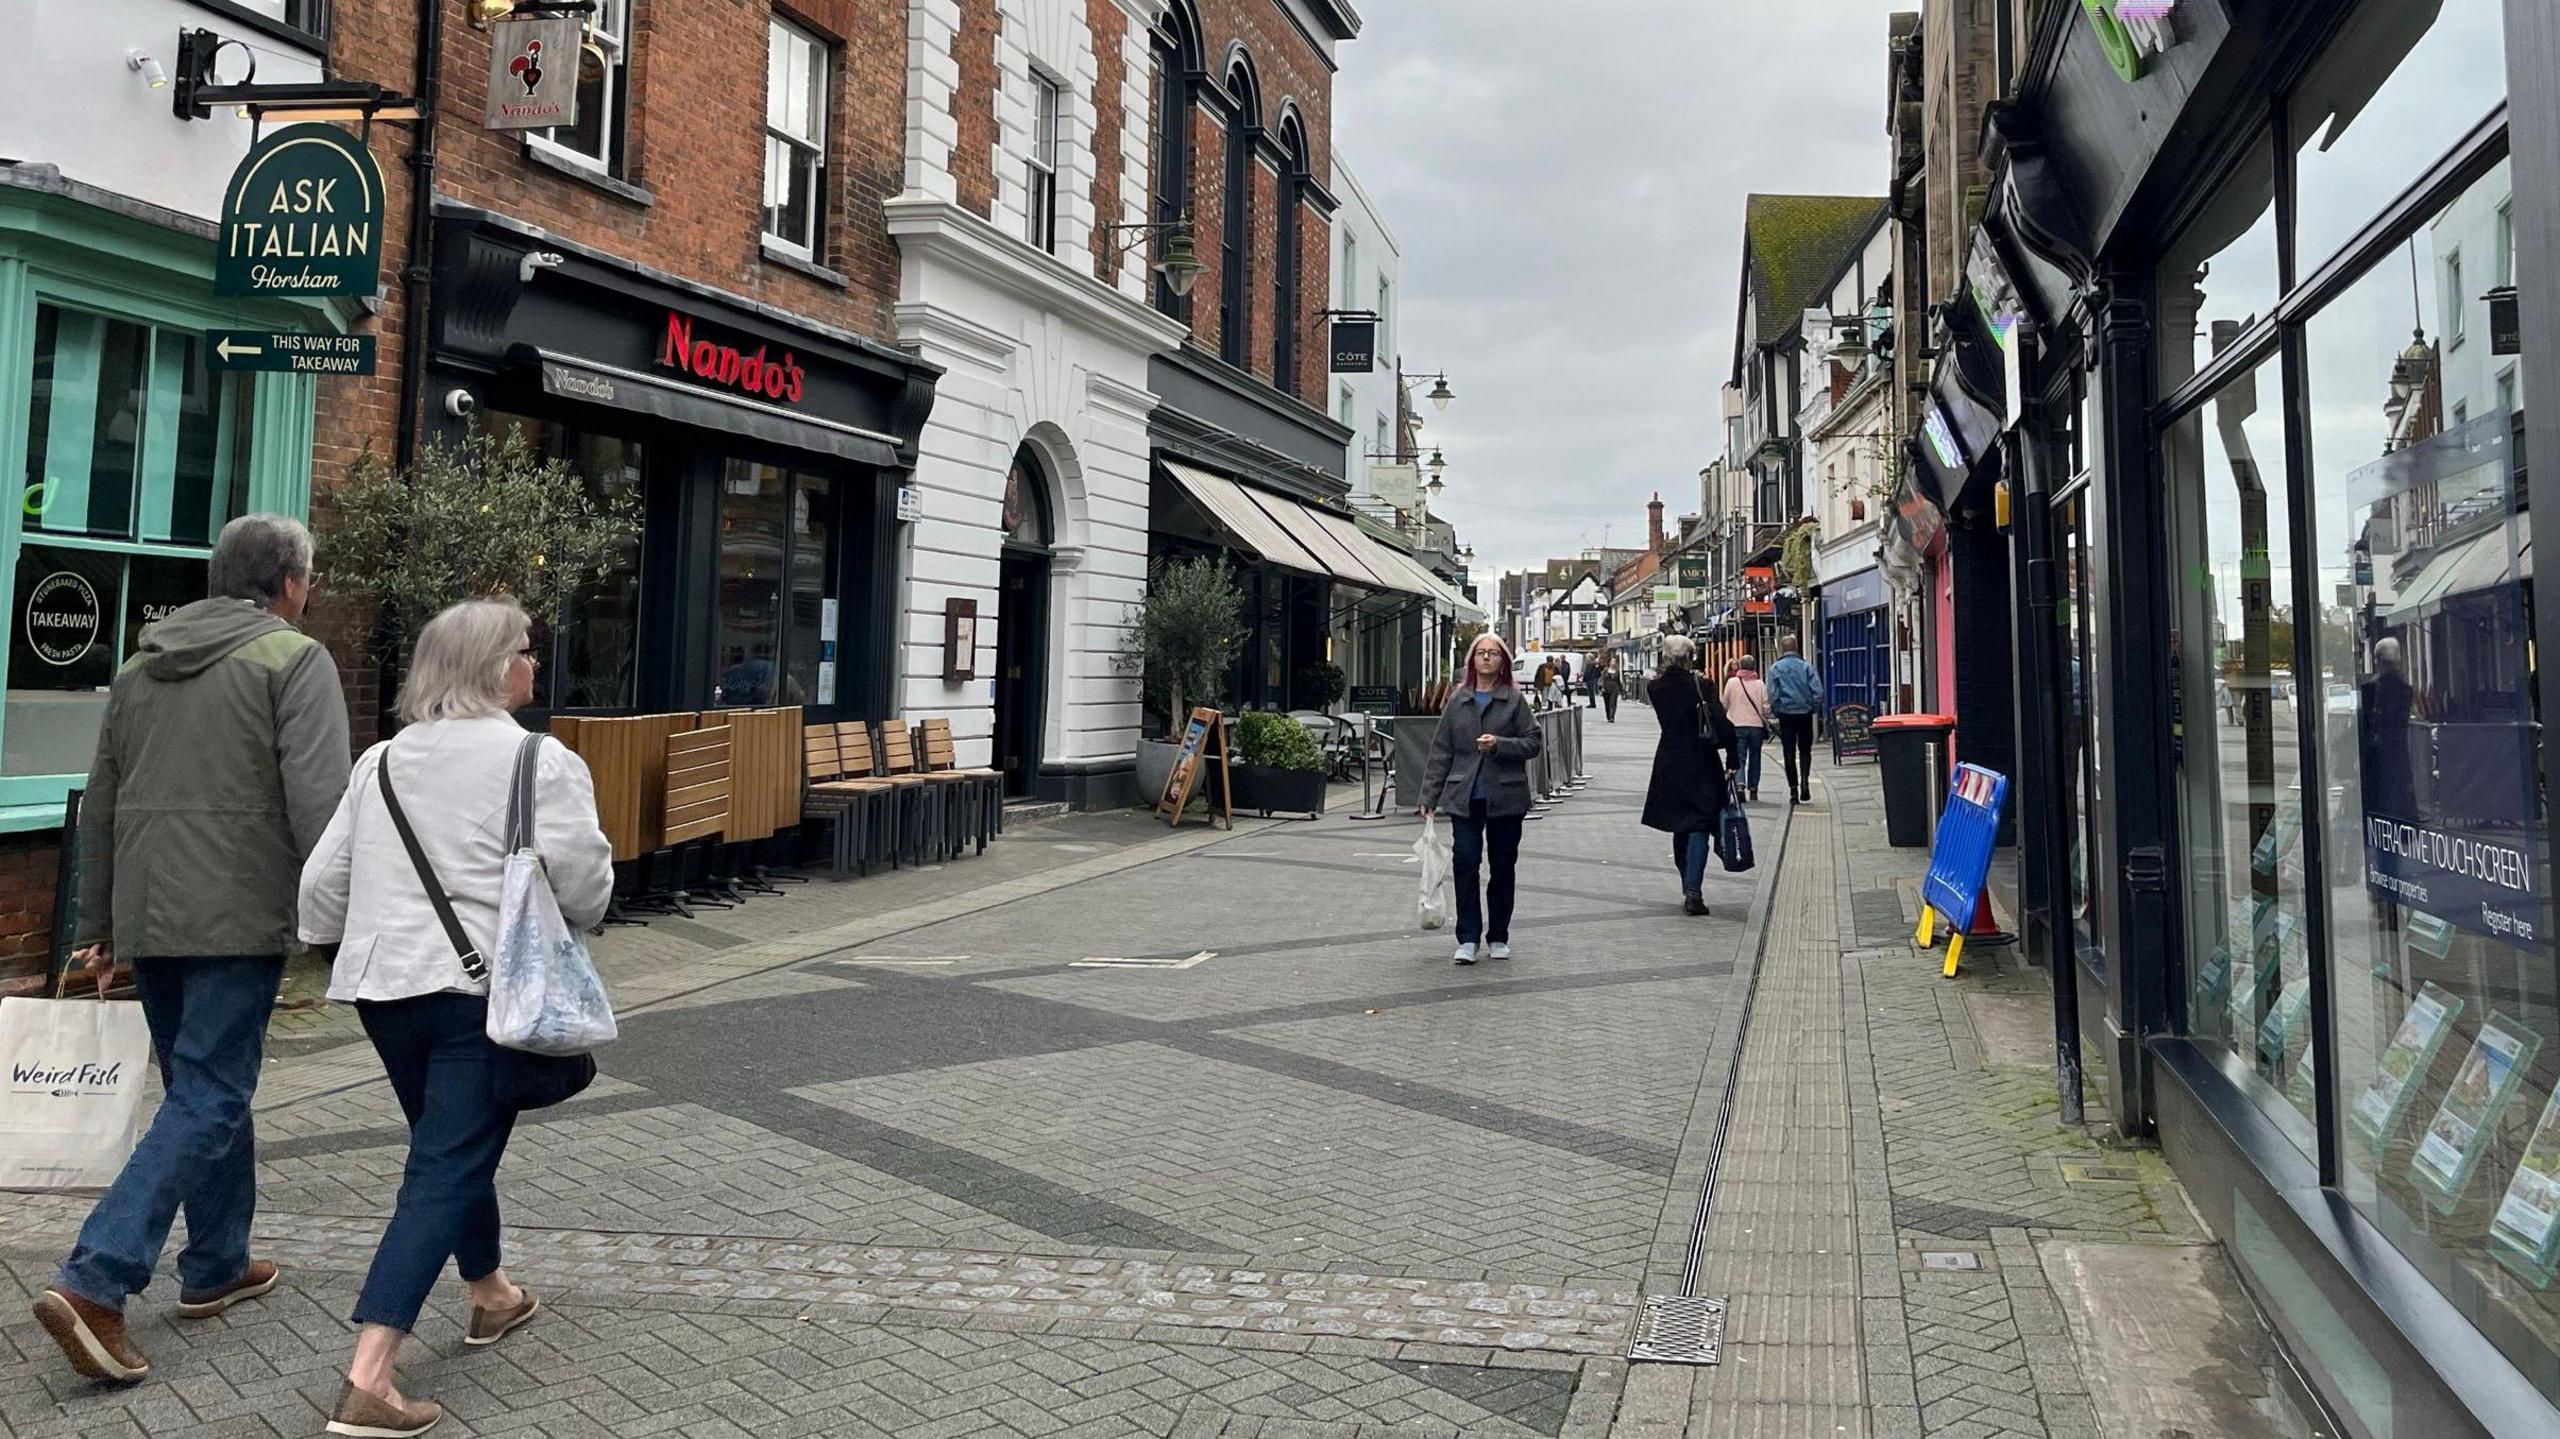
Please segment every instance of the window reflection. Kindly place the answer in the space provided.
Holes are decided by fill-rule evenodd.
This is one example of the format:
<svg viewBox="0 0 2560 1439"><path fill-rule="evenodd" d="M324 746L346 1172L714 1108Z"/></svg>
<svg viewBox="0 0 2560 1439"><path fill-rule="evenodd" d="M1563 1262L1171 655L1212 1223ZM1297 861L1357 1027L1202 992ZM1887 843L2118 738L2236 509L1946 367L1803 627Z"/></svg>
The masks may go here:
<svg viewBox="0 0 2560 1439"><path fill-rule="evenodd" d="M2299 762L2301 706L2330 702L2316 686L2307 693L2294 673L2293 569L2278 366L2269 362L2242 373L2165 436L2171 528L2179 582L2173 585L2172 674L2182 720L2177 779L2190 964L2188 1003L2192 1034L2227 1054L2230 1066L2261 1077L2280 1123L2307 1152L2312 1148L2308 1010L2310 952L2302 839L2307 810Z"/></svg>
<svg viewBox="0 0 2560 1439"><path fill-rule="evenodd" d="M2296 148L2297 246L2301 274L2313 272L2485 118L2506 95L2503 0L2386 0L2362 5L2291 99L2289 115Z"/></svg>
<svg viewBox="0 0 2560 1439"><path fill-rule="evenodd" d="M636 533L625 545L605 575L579 591L556 617L537 617L537 642L548 647L549 660L537 669L533 708L627 710L638 706L641 539ZM564 461L585 483L590 500L600 503L637 490L644 480L644 448L635 440L577 430L542 419L497 411L481 411L478 424L493 437L519 430L536 453Z"/></svg>
<svg viewBox="0 0 2560 1439"><path fill-rule="evenodd" d="M2271 312L2280 293L2272 138L2260 139L2195 222L2163 258L2157 273L2160 326L2159 392L2165 396L2202 369L2255 320ZM2281 449L2269 452L2269 462L2280 460Z"/></svg>
<svg viewBox="0 0 2560 1439"><path fill-rule="evenodd" d="M2431 284L2457 255L2495 255L2512 191L2502 164L2307 325L2312 473L2321 552L2319 658L2342 700L2322 730L2332 817L2329 911L2347 1194L2507 1350L2523 1359L2560 1341L2560 1297L2549 1285L2560 1259L2560 1053L2560 980L2546 928L2547 822L2537 767L2531 554L2521 471L2518 357L2500 356L2470 285ZM2454 345L2458 310L2469 310L2466 342Z"/></svg>

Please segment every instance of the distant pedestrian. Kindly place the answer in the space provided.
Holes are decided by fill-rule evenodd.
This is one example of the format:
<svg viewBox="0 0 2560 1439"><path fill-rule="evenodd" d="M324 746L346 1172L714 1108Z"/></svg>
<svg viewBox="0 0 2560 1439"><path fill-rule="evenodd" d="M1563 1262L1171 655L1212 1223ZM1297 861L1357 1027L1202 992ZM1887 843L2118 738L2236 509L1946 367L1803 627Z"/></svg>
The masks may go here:
<svg viewBox="0 0 2560 1439"><path fill-rule="evenodd" d="M439 1404L402 1397L393 1378L398 1350L448 1259L467 1282L472 1300L464 1344L490 1345L537 1314L540 1302L502 1269L496 1173L516 1119L493 1088L502 1052L486 1037L488 980L458 955L419 871L428 868L478 955L496 954L510 802L520 749L530 737L509 715L531 700L536 666L528 618L512 600L474 600L448 607L424 628L399 698L400 734L360 756L345 796L302 874L302 936L339 945L328 997L354 1005L409 1124L411 1141L396 1204L350 1318L362 1328L329 1433L395 1439L422 1433L441 1417ZM600 922L612 893L611 850L599 826L588 766L558 741L540 739L534 778L534 844L565 921L580 930ZM412 857L385 795L397 801L425 863Z"/></svg>
<svg viewBox="0 0 2560 1439"><path fill-rule="evenodd" d="M1607 722L1614 724L1619 705L1625 690L1624 680L1616 662L1612 662L1605 667L1601 677L1601 695L1604 702Z"/></svg>
<svg viewBox="0 0 2560 1439"><path fill-rule="evenodd" d="M1817 671L1800 655L1800 638L1789 634L1781 639L1782 655L1765 676L1767 695L1776 717L1792 803L1810 802L1812 745L1815 716L1821 704L1822 683Z"/></svg>
<svg viewBox="0 0 2560 1439"><path fill-rule="evenodd" d="M1735 752L1735 731L1707 678L1691 669L1696 647L1684 636L1669 636L1663 642L1661 670L1648 689L1661 729L1642 816L1644 826L1671 833L1674 862L1680 873L1685 912L1702 916L1710 912L1703 898L1703 881L1718 821L1729 801L1726 759Z"/></svg>
<svg viewBox="0 0 2560 1439"><path fill-rule="evenodd" d="M1453 693L1432 736L1423 782L1421 811L1426 817L1445 811L1452 823L1454 877L1458 901L1458 942L1453 959L1460 965L1476 964L1481 940L1486 958L1509 960L1508 933L1514 907L1516 866L1523 825L1531 801L1527 764L1542 752L1542 734L1525 698L1512 683L1512 657L1497 636L1481 635L1469 649L1466 683ZM1479 897L1479 869L1490 850L1491 872Z"/></svg>
<svg viewBox="0 0 2560 1439"><path fill-rule="evenodd" d="M1773 722L1767 686L1760 675L1755 655L1744 655L1733 665L1720 697L1736 734L1735 770L1750 801L1758 802L1763 745Z"/></svg>
<svg viewBox="0 0 2560 1439"><path fill-rule="evenodd" d="M1545 709L1562 709L1568 702L1567 682L1570 672L1569 667L1562 659L1551 661L1544 667L1540 684L1539 699Z"/></svg>
<svg viewBox="0 0 2560 1439"><path fill-rule="evenodd" d="M148 1285L179 1209L187 1213L187 1243L178 1258L181 1318L205 1318L274 1289L280 1267L249 1254L256 1176L251 1104L262 1070L264 1037L295 926L295 879L346 784L349 742L345 697L328 650L296 628L314 584L311 537L299 521L264 513L234 519L221 530L208 565L208 595L142 630L135 656L113 680L81 809L77 954L103 983L119 960L130 964L166 1092L148 1131L84 1224L73 1252L34 1304L36 1316L78 1372L93 1379L136 1383L150 1368L125 1331L123 1303Z"/></svg>
<svg viewBox="0 0 2560 1439"><path fill-rule="evenodd" d="M1595 656L1592 661L1585 665L1583 677L1587 703L1586 708L1600 708L1603 661Z"/></svg>

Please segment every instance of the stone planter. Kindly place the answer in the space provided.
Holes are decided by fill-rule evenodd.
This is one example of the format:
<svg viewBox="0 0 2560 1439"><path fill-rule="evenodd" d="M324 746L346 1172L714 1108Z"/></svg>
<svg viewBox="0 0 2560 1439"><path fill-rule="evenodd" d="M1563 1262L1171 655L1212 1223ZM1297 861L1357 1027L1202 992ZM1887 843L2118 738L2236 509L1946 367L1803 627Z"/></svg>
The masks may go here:
<svg viewBox="0 0 2560 1439"><path fill-rule="evenodd" d="M1323 769L1290 769L1268 766L1233 764L1234 809L1255 811L1267 816L1275 812L1321 815L1325 811L1327 780Z"/></svg>
<svg viewBox="0 0 2560 1439"><path fill-rule="evenodd" d="M1141 739L1136 742L1135 757L1135 781L1139 792L1138 803L1152 807L1158 802L1172 773L1177 747L1170 741Z"/></svg>

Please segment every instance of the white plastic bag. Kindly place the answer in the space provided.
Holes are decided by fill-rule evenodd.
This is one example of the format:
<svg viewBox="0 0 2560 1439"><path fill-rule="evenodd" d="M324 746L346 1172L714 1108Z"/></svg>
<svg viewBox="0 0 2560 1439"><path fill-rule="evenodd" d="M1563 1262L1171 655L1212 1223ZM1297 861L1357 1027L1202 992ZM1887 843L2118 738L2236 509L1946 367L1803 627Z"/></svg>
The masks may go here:
<svg viewBox="0 0 2560 1439"><path fill-rule="evenodd" d="M1418 921L1423 930L1438 930L1446 925L1448 914L1448 897L1452 868L1452 858L1449 841L1439 828L1435 816L1425 815L1422 835L1415 842L1413 848L1421 872L1418 902Z"/></svg>
<svg viewBox="0 0 2560 1439"><path fill-rule="evenodd" d="M562 1056L585 1054L617 1038L618 1026L608 996L582 937L566 923L534 845L534 777L542 737L536 734L520 748L507 833L509 851L505 866L496 950L490 965L486 1034L495 1044L531 1053Z"/></svg>
<svg viewBox="0 0 2560 1439"><path fill-rule="evenodd" d="M0 1129L0 1189L43 1191L103 1188L114 1181L137 1143L152 1044L139 1003L13 997L0 1000Z"/></svg>

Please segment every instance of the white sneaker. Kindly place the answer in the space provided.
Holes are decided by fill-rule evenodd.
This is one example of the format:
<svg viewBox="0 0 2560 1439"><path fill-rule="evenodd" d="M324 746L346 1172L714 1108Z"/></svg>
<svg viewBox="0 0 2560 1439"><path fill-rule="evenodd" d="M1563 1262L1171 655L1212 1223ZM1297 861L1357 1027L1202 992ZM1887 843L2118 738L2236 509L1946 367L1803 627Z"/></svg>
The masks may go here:
<svg viewBox="0 0 2560 1439"><path fill-rule="evenodd" d="M1456 946L1454 954L1454 962L1459 965L1474 965L1477 961L1477 945L1473 943L1461 943Z"/></svg>
<svg viewBox="0 0 2560 1439"><path fill-rule="evenodd" d="M1487 950L1487 957L1493 960L1508 960L1511 956L1511 950L1507 942L1496 941L1488 943Z"/></svg>

